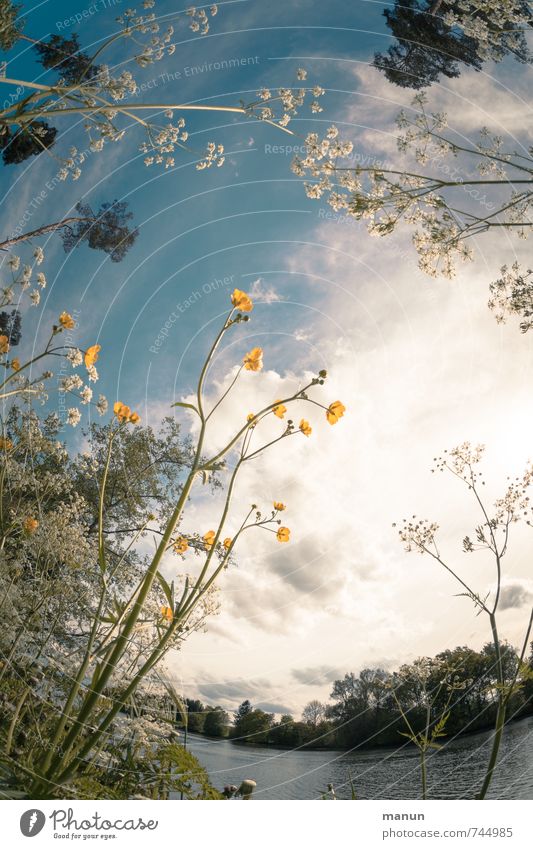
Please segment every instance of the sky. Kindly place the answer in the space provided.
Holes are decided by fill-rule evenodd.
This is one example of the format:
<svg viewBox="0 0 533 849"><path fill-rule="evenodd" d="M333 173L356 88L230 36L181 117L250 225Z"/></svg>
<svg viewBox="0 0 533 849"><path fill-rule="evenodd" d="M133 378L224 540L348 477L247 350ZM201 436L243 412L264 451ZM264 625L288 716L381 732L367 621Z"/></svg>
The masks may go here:
<svg viewBox="0 0 533 849"><path fill-rule="evenodd" d="M168 661L172 677L183 693L232 710L245 698L273 713L298 713L311 698L327 699L334 678L374 665L388 668L459 644L480 648L490 637L487 627L447 574L426 558L403 552L392 524L415 513L439 522L443 550L483 595L495 585L492 565L482 554L462 555L462 539L479 521L470 495L457 481L430 473L434 457L466 440L487 445L484 467L488 503L503 492L508 475L520 474L530 457L532 336L520 334L515 323L498 326L487 308L488 286L503 264L528 257L528 245L505 236L478 238L475 261L461 266L455 279L429 278L419 271L407 228L387 239L373 239L357 221L327 219L324 203L310 200L290 168L292 149L309 130L321 133L333 122L352 143L360 162L397 161L394 117L412 93L393 86L371 64L373 53L391 43L382 15L385 3L365 0L342 2L241 0L220 5L208 36L199 39L182 24L176 31L175 55L143 70L127 62L142 90L134 99L147 103L205 102L229 105L252 99L260 87L294 86L297 68L308 70L308 83L324 86L323 112L312 116L306 108L291 124L295 137L255 120L215 112L186 116L192 151L176 155L175 167L165 171L145 167L138 147L144 138L131 126L124 141L88 157L79 182L53 183L58 164L44 155L0 172L0 224L5 234L29 211L27 228L67 216L79 199L95 205L117 198L128 200L141 234L121 264L83 246L67 256L56 236L45 243L48 284L40 308L25 316L25 346L37 345L61 309L79 313L79 345L102 344L99 390L138 409L144 422L156 427L175 401L189 397L213 333L226 312L233 287L252 293L255 304L249 325L241 326L215 357L205 393L212 404L228 384L245 351L259 344L264 350L264 371L242 375L229 401L219 408L207 444L214 449L247 413L302 386L319 368L328 370L323 401L342 400L348 409L342 421L331 428L316 408L304 410L314 429L311 438L292 439L255 461L239 480L235 503L268 507L274 499L288 504L283 521L292 529L290 545L279 545L271 534L249 534L236 551L236 565L225 573L218 589L222 612ZM519 150L531 144L531 122L527 104L530 70L506 60L431 87L431 109L448 112L451 129L470 141L485 124ZM116 30L115 18L127 3L73 1L24 4L25 33L35 38L72 31L71 16L82 16L76 31L85 50L91 50ZM517 528L505 566L505 608L501 613L502 635L518 646L533 593L528 529ZM214 526L218 501L204 490L191 502L183 527L202 532ZM9 77L41 79L29 45L20 41L8 56ZM225 166L197 172L198 152L211 140L225 144ZM58 146L85 145L81 126L64 121ZM155 343L170 314L180 314L161 344ZM132 54L127 46L110 50L111 64ZM155 9L164 19L177 9L164 0ZM208 69L225 59L240 59L238 68ZM185 568L175 558L164 565L169 577ZM82 445L81 428L66 435L73 449ZM194 433L193 417L174 409L173 413ZM242 513L236 508L227 528L234 531Z"/></svg>

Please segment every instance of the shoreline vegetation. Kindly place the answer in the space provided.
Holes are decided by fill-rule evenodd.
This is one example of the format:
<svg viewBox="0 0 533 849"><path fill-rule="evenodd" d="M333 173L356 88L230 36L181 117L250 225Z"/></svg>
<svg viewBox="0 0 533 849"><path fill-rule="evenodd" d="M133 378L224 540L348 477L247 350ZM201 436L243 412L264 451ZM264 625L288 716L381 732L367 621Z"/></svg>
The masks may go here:
<svg viewBox="0 0 533 849"><path fill-rule="evenodd" d="M358 677L352 672L333 682L329 704L313 700L306 705L299 720L288 713L280 715L280 719L245 700L233 715L233 722L223 707L205 705L198 699L182 698L183 711L176 713L176 723L186 738L190 732L208 739L226 739L240 745L253 745L283 749L348 751L354 748L382 748L397 746L406 735L406 722L416 734L425 726L428 704L430 708L430 725L434 726L441 720L440 742L431 748L440 748L451 738L479 733L493 728L497 709L497 676L494 645L488 642L479 652L465 646L443 651L432 658L421 658L392 672L379 668L362 670ZM522 670L524 684L514 693L509 709L507 723L533 715L533 681L526 673L533 670L533 642L526 670ZM509 643L501 643L505 680L513 680L520 655ZM163 710L164 704L151 702L136 704L139 713ZM442 723L443 709L446 721Z"/></svg>
<svg viewBox="0 0 533 849"><path fill-rule="evenodd" d="M393 743L387 743L377 744L373 742L369 743L361 743L354 747L344 747L329 745L313 745L313 740L297 747L298 752L332 752L349 753L355 749L367 752L377 749L382 750L397 750L398 746ZM245 747L250 745L288 752L293 751L295 747L267 742L248 742L228 736L223 737L210 735L200 732L188 732L188 736L192 735L203 740L212 741L224 740L233 744ZM453 739L462 738L471 738L491 731L494 724L490 722L485 726L469 731L461 731L453 735ZM527 711L510 717L505 726L522 722L533 715L533 703ZM179 725L180 731L184 728ZM449 741L445 740L443 746Z"/></svg>

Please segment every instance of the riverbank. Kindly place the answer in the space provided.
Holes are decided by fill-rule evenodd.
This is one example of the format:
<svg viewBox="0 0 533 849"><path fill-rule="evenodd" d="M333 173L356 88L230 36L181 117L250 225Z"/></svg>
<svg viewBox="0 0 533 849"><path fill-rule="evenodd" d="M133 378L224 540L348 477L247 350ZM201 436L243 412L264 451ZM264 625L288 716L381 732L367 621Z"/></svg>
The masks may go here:
<svg viewBox="0 0 533 849"><path fill-rule="evenodd" d="M351 747L344 747L333 745L316 745L314 741L305 742L296 746L275 744L269 741L248 741L233 737L229 734L223 737L207 735L202 732L189 732L189 735L215 742L223 740L231 744L245 747L250 746L262 749L278 751L293 751L296 747L299 751L326 752L349 752L356 748L361 750L374 749L385 750L398 748L394 742L382 742L365 739L360 741L355 741ZM467 728L456 731L453 735L454 739L473 737L477 735L491 732L495 722L491 721L472 730ZM507 721L506 726L515 723L533 716L533 704L529 704L528 709L511 716ZM179 727L179 732L183 734L183 728Z"/></svg>
<svg viewBox="0 0 533 849"><path fill-rule="evenodd" d="M396 747L358 748L351 751L325 750L278 749L189 734L188 747L207 770L212 783L220 789L226 784L238 784L244 777L257 781L255 799L320 799L331 782L339 799L351 799L350 777L354 783L357 799L420 799L419 761L415 749L403 743ZM444 744L444 748L428 755L428 785L430 798L451 799L474 798L484 775L492 736L489 730L453 738ZM529 716L506 726L499 759L489 797L495 799L533 799L533 717Z"/></svg>

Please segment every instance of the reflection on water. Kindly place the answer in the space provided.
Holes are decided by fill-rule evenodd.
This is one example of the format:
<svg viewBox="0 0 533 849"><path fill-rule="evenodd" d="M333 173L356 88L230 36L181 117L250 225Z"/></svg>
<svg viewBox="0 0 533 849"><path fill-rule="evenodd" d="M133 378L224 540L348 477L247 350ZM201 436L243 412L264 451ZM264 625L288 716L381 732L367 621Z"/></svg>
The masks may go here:
<svg viewBox="0 0 533 849"><path fill-rule="evenodd" d="M407 799L420 797L420 784L417 752L411 748L362 750L350 752L290 751L234 744L226 740L212 740L189 734L189 747L206 768L213 784L220 789L227 783L239 784L243 778L255 778L258 787L253 796L258 799L318 799L331 781L339 798L350 798L349 779L351 775L358 798L371 799ZM444 749L428 755L428 793L433 798L473 798L481 785L491 743L490 731L451 741ZM504 799L533 799L533 716L507 727L501 745L499 762L488 797Z"/></svg>

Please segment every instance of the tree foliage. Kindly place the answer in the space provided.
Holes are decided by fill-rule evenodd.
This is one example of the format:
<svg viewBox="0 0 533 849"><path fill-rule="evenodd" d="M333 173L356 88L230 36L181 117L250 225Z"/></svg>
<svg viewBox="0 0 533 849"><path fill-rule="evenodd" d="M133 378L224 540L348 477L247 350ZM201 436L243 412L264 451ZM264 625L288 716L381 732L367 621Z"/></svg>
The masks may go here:
<svg viewBox="0 0 533 849"><path fill-rule="evenodd" d="M523 63L531 59L524 30L531 25L533 15L531 3L524 0L510 0L502 4L482 2L473 3L463 0L395 0L393 9L386 8L383 12L388 27L396 40L384 54L376 53L373 64L384 73L389 81L399 86L420 89L438 81L441 76L452 78L459 76L462 65L480 70L484 61L490 59L501 61L508 53Z"/></svg>
<svg viewBox="0 0 533 849"><path fill-rule="evenodd" d="M82 220L63 226L61 234L65 252L69 252L83 242L87 243L89 248L103 251L108 254L113 262L120 262L135 241L139 233L138 229L129 225L133 217L133 212L129 211L127 202L114 200L102 204L96 213L89 204L79 202L76 206L76 210Z"/></svg>
<svg viewBox="0 0 533 849"><path fill-rule="evenodd" d="M77 33L73 32L69 38L53 33L46 42L41 41L34 43L34 48L38 55L40 62L44 68L55 70L67 85L74 85L82 79L90 80L99 73L100 68L92 63L92 58L81 50Z"/></svg>
<svg viewBox="0 0 533 849"><path fill-rule="evenodd" d="M21 331L22 317L20 312L17 308L9 312L3 311L0 312L0 334L7 336L11 347L19 345L22 335Z"/></svg>
<svg viewBox="0 0 533 849"><path fill-rule="evenodd" d="M4 164L19 164L32 156L39 155L43 150L51 148L54 144L58 129L43 121L35 120L15 130L5 127L0 134L0 144Z"/></svg>
<svg viewBox="0 0 533 849"><path fill-rule="evenodd" d="M11 2L11 0L0 0L0 49L6 51L10 50L15 42L20 38L21 32L25 22L19 18L19 13L22 6Z"/></svg>

